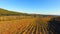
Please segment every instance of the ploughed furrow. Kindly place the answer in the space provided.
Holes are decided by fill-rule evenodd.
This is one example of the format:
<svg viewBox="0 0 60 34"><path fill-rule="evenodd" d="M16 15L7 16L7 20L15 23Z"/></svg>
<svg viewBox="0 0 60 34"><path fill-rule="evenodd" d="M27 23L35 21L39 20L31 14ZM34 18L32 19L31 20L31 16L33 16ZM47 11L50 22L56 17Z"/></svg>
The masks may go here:
<svg viewBox="0 0 60 34"><path fill-rule="evenodd" d="M38 25L38 34L42 33L41 32L41 27L42 26Z"/></svg>
<svg viewBox="0 0 60 34"><path fill-rule="evenodd" d="M18 34L23 30L24 30L26 26L22 26L20 29L19 27L16 33L17 34Z"/></svg>
<svg viewBox="0 0 60 34"><path fill-rule="evenodd" d="M20 31L25 27L27 27L22 25L18 28L18 29L12 32L12 34L19 34L17 33ZM22 26L23 26L23 27L22 28ZM15 32L16 33L14 33L14 32Z"/></svg>
<svg viewBox="0 0 60 34"><path fill-rule="evenodd" d="M38 23L36 26L36 34L39 34L38 27Z"/></svg>
<svg viewBox="0 0 60 34"><path fill-rule="evenodd" d="M19 32L19 34L23 34L25 31L27 29L32 26L28 25L22 29L23 30Z"/></svg>
<svg viewBox="0 0 60 34"><path fill-rule="evenodd" d="M32 26L29 31L29 32L26 33L31 34L33 29L35 28Z"/></svg>
<svg viewBox="0 0 60 34"><path fill-rule="evenodd" d="M32 26L30 25L24 30L23 34L28 34L28 32Z"/></svg>
<svg viewBox="0 0 60 34"><path fill-rule="evenodd" d="M45 34L49 34L48 33L47 27L44 27Z"/></svg>
<svg viewBox="0 0 60 34"><path fill-rule="evenodd" d="M32 34L36 34L36 27L35 25L31 33Z"/></svg>

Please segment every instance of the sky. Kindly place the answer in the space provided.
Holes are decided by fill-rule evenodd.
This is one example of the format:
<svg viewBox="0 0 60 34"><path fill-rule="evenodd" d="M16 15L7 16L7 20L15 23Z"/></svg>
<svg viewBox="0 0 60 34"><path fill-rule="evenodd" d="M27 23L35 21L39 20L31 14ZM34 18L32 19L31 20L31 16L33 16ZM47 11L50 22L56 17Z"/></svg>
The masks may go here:
<svg viewBox="0 0 60 34"><path fill-rule="evenodd" d="M60 15L60 0L0 0L0 8L2 8L13 11L21 12L26 13L30 13L31 14L32 13L37 14L41 14L54 15Z"/></svg>

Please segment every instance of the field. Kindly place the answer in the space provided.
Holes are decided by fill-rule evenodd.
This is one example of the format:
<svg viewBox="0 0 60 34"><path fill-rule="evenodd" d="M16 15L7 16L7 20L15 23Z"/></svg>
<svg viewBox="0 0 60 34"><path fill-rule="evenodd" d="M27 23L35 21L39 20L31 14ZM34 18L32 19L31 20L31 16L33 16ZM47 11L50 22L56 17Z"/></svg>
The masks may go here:
<svg viewBox="0 0 60 34"><path fill-rule="evenodd" d="M25 16L0 16L0 34L48 34L49 33L48 28L49 30L48 25L48 21L52 18L48 17L44 17L46 18L41 17L37 17Z"/></svg>
<svg viewBox="0 0 60 34"><path fill-rule="evenodd" d="M18 12L8 10L0 8L0 34L60 34L60 16L54 15L49 15L35 14L31 14Z"/></svg>

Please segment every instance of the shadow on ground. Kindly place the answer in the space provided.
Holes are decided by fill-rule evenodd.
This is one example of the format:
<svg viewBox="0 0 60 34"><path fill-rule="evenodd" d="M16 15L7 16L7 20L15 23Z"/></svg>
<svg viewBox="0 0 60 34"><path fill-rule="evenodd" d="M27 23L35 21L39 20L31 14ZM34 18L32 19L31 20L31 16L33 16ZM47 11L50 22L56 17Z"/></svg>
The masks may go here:
<svg viewBox="0 0 60 34"><path fill-rule="evenodd" d="M60 34L60 17L56 18L52 18L49 22L48 25L49 29L48 27L49 33L50 34Z"/></svg>

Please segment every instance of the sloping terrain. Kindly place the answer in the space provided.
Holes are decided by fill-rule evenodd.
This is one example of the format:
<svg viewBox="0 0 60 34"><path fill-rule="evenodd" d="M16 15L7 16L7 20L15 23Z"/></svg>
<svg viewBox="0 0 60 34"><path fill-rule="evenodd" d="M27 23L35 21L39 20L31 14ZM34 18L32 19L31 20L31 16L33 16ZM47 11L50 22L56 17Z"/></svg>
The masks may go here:
<svg viewBox="0 0 60 34"><path fill-rule="evenodd" d="M13 12L2 9L0 9L0 34L60 34L60 17L56 16L47 15L43 15L31 14L26 14ZM22 14L22 15L21 16L21 14ZM2 17L2 15L3 15L3 16ZM7 17L7 15L8 15L8 16Z"/></svg>
<svg viewBox="0 0 60 34"><path fill-rule="evenodd" d="M0 13L3 14L19 14L19 13L11 11L10 11L0 8Z"/></svg>
<svg viewBox="0 0 60 34"><path fill-rule="evenodd" d="M0 16L5 16L16 15L22 15L24 13L22 13L11 11L4 9L0 8Z"/></svg>

